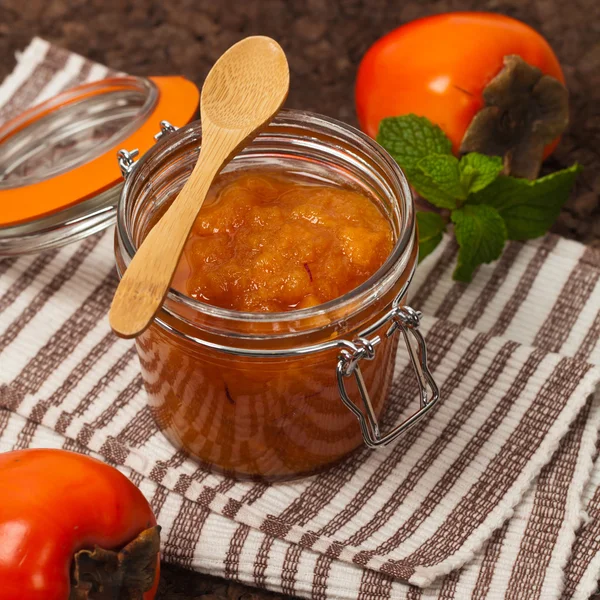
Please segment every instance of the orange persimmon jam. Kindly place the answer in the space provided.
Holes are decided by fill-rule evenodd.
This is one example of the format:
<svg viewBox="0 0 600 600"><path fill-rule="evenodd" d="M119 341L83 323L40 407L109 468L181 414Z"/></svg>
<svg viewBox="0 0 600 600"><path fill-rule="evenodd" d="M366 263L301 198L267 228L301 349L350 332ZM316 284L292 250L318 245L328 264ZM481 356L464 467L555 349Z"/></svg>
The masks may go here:
<svg viewBox="0 0 600 600"><path fill-rule="evenodd" d="M262 322L245 317L234 336L220 333L212 324L208 328L202 313L188 308L179 311L189 323L174 322L182 337L154 323L137 341L143 376L154 417L171 442L211 468L244 477L279 479L312 473L339 460L364 443L355 415L341 402L336 377L339 347L299 355L281 356L244 355L213 348L211 344L251 348L248 336L257 335L262 347L272 348L276 342L260 337ZM172 286L188 298L241 315L293 314L343 297L368 280L389 257L396 239L390 220L368 194L346 185L263 169L247 169L220 175L213 185L190 234ZM362 325L383 314L402 283L398 284L354 320L352 315L334 323L329 312L308 318L309 334L295 329L293 322L280 325L291 332L276 343L291 349L330 340L343 335L352 338ZM375 358L361 365L364 380L370 392L375 413L381 414L391 381L397 336L385 337L388 324L380 330L381 340ZM347 391L360 403L355 379L347 378ZM190 340L201 337L210 344L201 345Z"/></svg>
<svg viewBox="0 0 600 600"><path fill-rule="evenodd" d="M201 210L185 248L183 257L174 281L174 287L196 300L224 308L240 311L280 312L312 307L333 300L356 288L376 272L390 254L394 242L391 224L371 199L353 190L306 182L289 175L250 172L222 178L211 190Z"/></svg>
<svg viewBox="0 0 600 600"><path fill-rule="evenodd" d="M372 197L349 187L261 169L222 174L214 183L191 232L173 282L173 287L193 300L241 314L287 313L318 306L346 295L369 279L385 262L396 242L392 225ZM142 370L154 417L173 443L208 466L236 475L275 479L312 473L342 458L364 443L356 418L341 402L335 372L340 348L289 357L244 356L198 345L153 324L137 341ZM375 361L366 361L362 374L371 394L376 415L381 413L391 379L396 345L395 337L387 338L383 330ZM328 332L330 317L320 315L312 320L313 336L323 341L322 331ZM353 327L350 318L333 329L324 339L330 339ZM253 333L259 325L247 320L239 334ZM211 342L223 344L223 337L206 331L202 335ZM359 395L354 380L348 380L349 393ZM183 312L195 324L202 315ZM390 298L380 298L379 311L388 304ZM234 338L235 346L244 346L244 339Z"/></svg>

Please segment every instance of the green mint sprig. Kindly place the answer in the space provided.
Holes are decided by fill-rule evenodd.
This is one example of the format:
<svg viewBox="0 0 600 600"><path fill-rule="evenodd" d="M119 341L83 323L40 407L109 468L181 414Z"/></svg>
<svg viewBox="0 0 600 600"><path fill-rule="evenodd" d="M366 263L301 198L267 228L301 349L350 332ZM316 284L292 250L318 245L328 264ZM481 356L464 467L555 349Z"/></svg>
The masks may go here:
<svg viewBox="0 0 600 600"><path fill-rule="evenodd" d="M581 168L578 164L535 180L521 179L503 175L502 159L473 152L457 158L452 154L451 142L439 127L426 118L411 115L382 119L377 140L393 157L404 171L410 184L420 196L438 208L449 211L459 249L457 264L453 277L460 281L470 281L477 266L494 261L501 256L506 240L527 240L543 235L557 218ZM447 223L442 215L434 212L417 212L420 260L432 252L442 239Z"/></svg>

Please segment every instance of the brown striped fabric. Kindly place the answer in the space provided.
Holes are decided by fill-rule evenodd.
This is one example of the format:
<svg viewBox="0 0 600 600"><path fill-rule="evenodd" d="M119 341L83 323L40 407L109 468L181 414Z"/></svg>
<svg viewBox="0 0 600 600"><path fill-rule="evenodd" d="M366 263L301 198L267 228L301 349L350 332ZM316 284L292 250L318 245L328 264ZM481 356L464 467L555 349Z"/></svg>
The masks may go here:
<svg viewBox="0 0 600 600"><path fill-rule="evenodd" d="M487 597L490 592L490 586L506 534L507 528L509 521L507 521L502 527L495 531L486 545L482 558L481 563L476 582L471 595L473 600L481 600Z"/></svg>
<svg viewBox="0 0 600 600"><path fill-rule="evenodd" d="M47 46L41 53L41 60L37 62L27 78L21 84L2 105L0 109L0 123L6 122L20 113L24 109L36 104L40 92L64 67L69 57L69 53L64 49L54 46Z"/></svg>
<svg viewBox="0 0 600 600"><path fill-rule="evenodd" d="M420 265L410 290L411 305L423 311L430 365L443 393L438 407L396 443L374 452L364 449L322 474L282 484L239 482L204 470L168 442L157 429L148 410L134 346L111 335L105 316L117 282L112 249L112 230L64 248L17 259L0 260L0 451L31 447L57 447L89 454L118 466L147 496L163 529L162 552L167 561L288 594L317 599L409 600L582 599L594 592L600 572L600 464L596 464L600 402L593 394L600 377L600 255L595 251L552 235L528 243L510 242L499 262L480 267L471 285L457 284L451 278L457 247L447 239ZM106 75L109 70L36 39L22 54L16 70L0 87L0 114L3 120L63 87ZM389 427L414 412L417 402L410 359L400 347L384 424Z"/></svg>
<svg viewBox="0 0 600 600"><path fill-rule="evenodd" d="M568 485L573 478L585 423L589 417L590 403L580 413L572 428L561 442L561 446L574 446L563 453L569 458L563 461L552 461L546 465L540 474L534 498L532 510L518 555L512 570L507 593L511 597L521 597L540 598L544 576L549 564L562 525L564 521L567 504Z"/></svg>

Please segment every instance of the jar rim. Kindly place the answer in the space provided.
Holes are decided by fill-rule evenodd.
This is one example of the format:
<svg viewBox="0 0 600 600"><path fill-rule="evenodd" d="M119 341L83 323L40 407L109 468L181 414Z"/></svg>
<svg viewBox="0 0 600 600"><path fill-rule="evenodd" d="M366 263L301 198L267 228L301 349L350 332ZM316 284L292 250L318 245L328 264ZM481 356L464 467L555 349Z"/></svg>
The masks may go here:
<svg viewBox="0 0 600 600"><path fill-rule="evenodd" d="M414 205L410 188L404 173L388 152L363 132L339 120L312 112L283 108L265 130L258 135L256 139L268 134L273 127L295 126L310 134L311 130L325 131L345 143L361 149L382 167L398 191L401 217L397 239L391 252L380 268L359 286L339 297L313 307L277 312L259 312L239 311L215 306L194 299L173 288L169 289L162 308L176 318L181 318L171 307L181 305L207 316L226 321L267 324L297 321L322 316L332 311L337 311L368 296L380 281L389 279L388 289L393 285L401 258L410 256L416 243L416 222ZM126 264L133 258L137 249L128 220L127 208L136 175L154 159L156 154L177 137L182 138L200 128L200 121L194 121L163 138L136 162L134 168L125 180L117 210L117 235L127 256ZM416 266L415 261L398 296L403 297L409 285ZM118 275L123 276L122 270L117 263ZM377 293L372 300L379 298L382 293ZM400 272L405 273L404 267Z"/></svg>

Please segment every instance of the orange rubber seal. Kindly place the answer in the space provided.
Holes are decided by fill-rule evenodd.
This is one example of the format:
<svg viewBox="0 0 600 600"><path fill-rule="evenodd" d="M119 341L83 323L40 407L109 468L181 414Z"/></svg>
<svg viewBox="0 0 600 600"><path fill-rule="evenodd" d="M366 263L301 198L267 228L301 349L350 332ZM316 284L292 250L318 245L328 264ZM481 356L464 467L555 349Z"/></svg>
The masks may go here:
<svg viewBox="0 0 600 600"><path fill-rule="evenodd" d="M120 183L122 178L116 155L117 151L122 148L129 150L138 148L140 157L155 144L154 135L160 131L159 121L167 120L176 127L180 127L190 122L198 115L199 91L195 84L180 76L167 77L149 77L158 89L158 98L154 107L148 117L136 131L99 156L71 170L42 181L0 191L0 227L9 226L32 221L67 208L84 201ZM21 129L29 125L26 112L18 117L22 124ZM45 114L34 107L31 111L36 113L36 120ZM85 86L81 86L82 93L78 98L85 97ZM46 114L57 107L53 106Z"/></svg>

